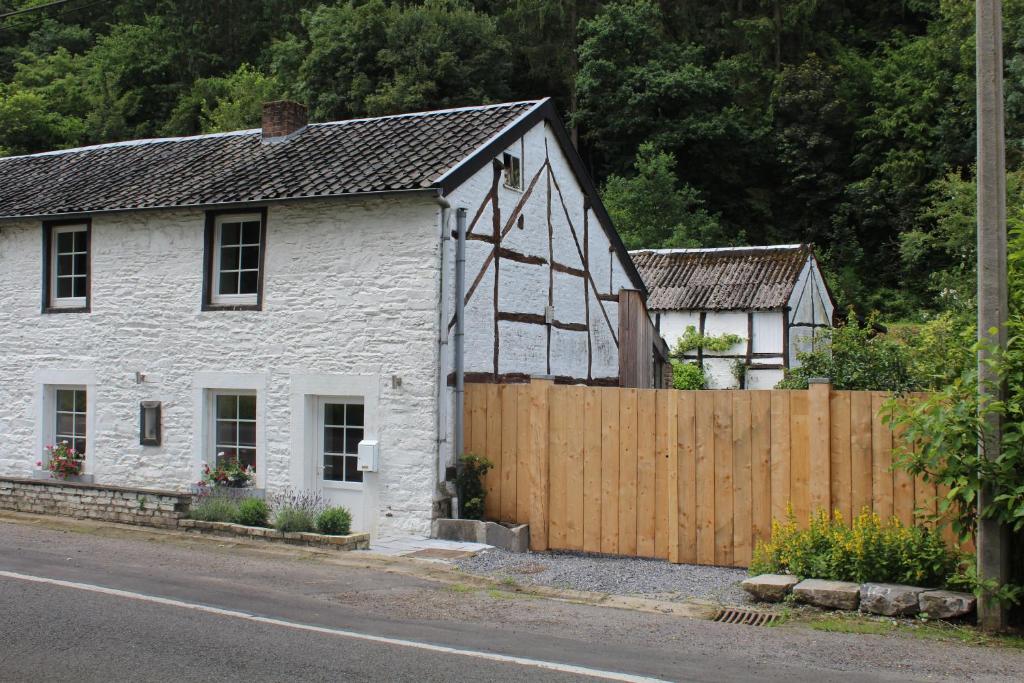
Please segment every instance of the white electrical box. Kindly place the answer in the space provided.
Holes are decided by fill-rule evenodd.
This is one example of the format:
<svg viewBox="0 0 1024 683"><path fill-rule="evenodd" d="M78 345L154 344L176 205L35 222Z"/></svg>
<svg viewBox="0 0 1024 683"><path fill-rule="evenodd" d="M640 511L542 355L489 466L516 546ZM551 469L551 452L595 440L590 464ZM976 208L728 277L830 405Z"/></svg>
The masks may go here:
<svg viewBox="0 0 1024 683"><path fill-rule="evenodd" d="M379 442L376 440L361 440L358 445L358 454L357 469L362 472L377 472L379 467Z"/></svg>

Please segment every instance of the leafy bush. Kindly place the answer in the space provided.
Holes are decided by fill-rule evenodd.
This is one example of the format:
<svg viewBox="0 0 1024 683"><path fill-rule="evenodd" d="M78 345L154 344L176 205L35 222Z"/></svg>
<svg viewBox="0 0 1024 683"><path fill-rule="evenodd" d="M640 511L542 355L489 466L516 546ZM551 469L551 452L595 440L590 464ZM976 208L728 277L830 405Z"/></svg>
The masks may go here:
<svg viewBox="0 0 1024 683"><path fill-rule="evenodd" d="M316 518L316 527L319 532L323 534L336 535L345 535L350 533L352 517L348 509L343 506L325 508Z"/></svg>
<svg viewBox="0 0 1024 683"><path fill-rule="evenodd" d="M870 316L863 326L855 323L856 317L851 309L848 324L817 332L814 337L814 350L796 354L801 365L786 371L785 378L775 387L781 389L807 389L810 377L829 377L835 390L886 390L898 392L910 391L921 387L921 383L911 374L908 348L875 332L876 315Z"/></svg>
<svg viewBox="0 0 1024 683"><path fill-rule="evenodd" d="M483 480L486 474L493 466L489 460L483 457L470 454L462 456L461 461L463 465L457 477L456 483L460 504L461 511L460 516L465 519L482 519L484 514L484 504L486 496Z"/></svg>
<svg viewBox="0 0 1024 683"><path fill-rule="evenodd" d="M264 527L268 526L269 512L269 508L264 500L256 498L244 498L239 502L235 523L249 526Z"/></svg>
<svg viewBox="0 0 1024 683"><path fill-rule="evenodd" d="M285 532L310 532L314 531L316 527L314 515L308 510L303 508L287 506L276 510L274 517L274 526L278 531Z"/></svg>
<svg viewBox="0 0 1024 683"><path fill-rule="evenodd" d="M791 511L785 522L773 521L771 542L758 544L750 569L750 574L775 573L789 573L799 577L858 582L878 582L897 583L929 587L946 586L956 574L960 559L959 554L947 547L936 531L922 527L906 527L896 518L884 523L876 514L865 508L848 526L837 511L831 518L823 510L811 517L808 528L800 530Z"/></svg>
<svg viewBox="0 0 1024 683"><path fill-rule="evenodd" d="M681 390L700 390L706 388L706 379L702 366L698 364L672 360L673 376L673 388Z"/></svg>
<svg viewBox="0 0 1024 683"><path fill-rule="evenodd" d="M194 497L189 510L189 519L214 522L234 522L238 516L239 510L239 502L231 496L218 495L214 490Z"/></svg>

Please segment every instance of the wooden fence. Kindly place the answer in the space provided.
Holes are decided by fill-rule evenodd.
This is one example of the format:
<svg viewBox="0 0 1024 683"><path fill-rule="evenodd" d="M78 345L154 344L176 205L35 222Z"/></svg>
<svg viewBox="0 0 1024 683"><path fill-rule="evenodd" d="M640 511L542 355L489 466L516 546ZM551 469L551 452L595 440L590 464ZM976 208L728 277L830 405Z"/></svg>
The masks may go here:
<svg viewBox="0 0 1024 683"><path fill-rule="evenodd" d="M834 391L826 384L818 384L805 391L687 391L554 385L550 380L534 380L529 384L467 384L465 407L466 452L487 456L495 466L486 479L486 517L495 520L530 524L532 549L563 549L668 559L672 562L748 566L757 541L769 538L772 518L784 518L789 505L802 524L815 509L837 509L848 519L867 506L884 518L895 516L907 525L915 522L915 510L935 512L937 488L891 467L894 435L878 415L887 395L881 392Z"/></svg>

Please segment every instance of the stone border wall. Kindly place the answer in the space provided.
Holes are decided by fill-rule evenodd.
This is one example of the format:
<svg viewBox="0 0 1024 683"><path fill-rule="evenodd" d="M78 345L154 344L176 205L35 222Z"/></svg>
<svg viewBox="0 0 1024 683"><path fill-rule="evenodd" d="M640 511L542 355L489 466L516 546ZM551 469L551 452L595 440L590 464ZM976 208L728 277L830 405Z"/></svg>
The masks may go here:
<svg viewBox="0 0 1024 683"><path fill-rule="evenodd" d="M247 526L233 523L183 519L178 523L181 529L198 533L225 536L238 536L255 539L282 542L290 544L307 546L333 550L348 550L369 549L370 537L368 533L354 533L346 535L329 535L305 532L282 532L272 528Z"/></svg>
<svg viewBox="0 0 1024 683"><path fill-rule="evenodd" d="M191 494L162 490L132 489L109 485L53 480L39 480L12 478L0 478L0 510L62 516L177 529L180 520L187 516L191 500Z"/></svg>

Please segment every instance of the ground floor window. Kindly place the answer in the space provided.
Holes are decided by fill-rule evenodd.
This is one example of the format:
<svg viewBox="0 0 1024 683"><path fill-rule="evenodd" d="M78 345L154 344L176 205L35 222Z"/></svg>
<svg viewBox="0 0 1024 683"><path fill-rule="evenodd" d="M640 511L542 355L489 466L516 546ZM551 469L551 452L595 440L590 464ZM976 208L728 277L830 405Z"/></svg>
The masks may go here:
<svg viewBox="0 0 1024 683"><path fill-rule="evenodd" d="M358 446L364 435L364 404L350 399L321 399L319 407L320 458L322 465L323 479L327 481L350 482L359 483L363 481L363 474L358 468Z"/></svg>
<svg viewBox="0 0 1024 683"><path fill-rule="evenodd" d="M77 454L84 458L87 451L86 426L87 422L87 392L85 388L75 387L54 388L54 401L55 411L53 419L53 445L66 441L70 448L74 448Z"/></svg>
<svg viewBox="0 0 1024 683"><path fill-rule="evenodd" d="M214 392L213 397L214 426L213 459L217 465L235 461L242 467L256 468L257 451L256 444L257 400L254 392Z"/></svg>

